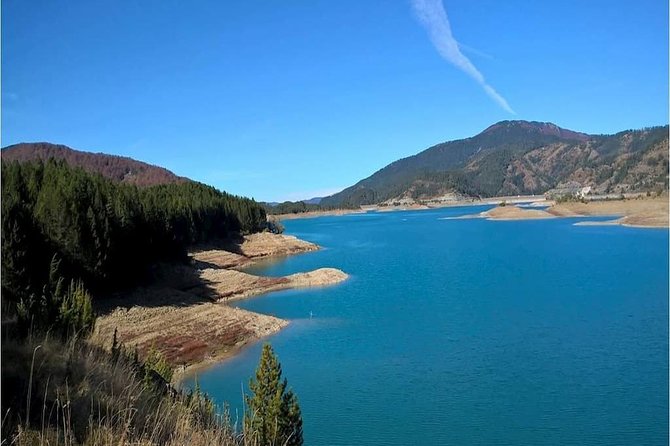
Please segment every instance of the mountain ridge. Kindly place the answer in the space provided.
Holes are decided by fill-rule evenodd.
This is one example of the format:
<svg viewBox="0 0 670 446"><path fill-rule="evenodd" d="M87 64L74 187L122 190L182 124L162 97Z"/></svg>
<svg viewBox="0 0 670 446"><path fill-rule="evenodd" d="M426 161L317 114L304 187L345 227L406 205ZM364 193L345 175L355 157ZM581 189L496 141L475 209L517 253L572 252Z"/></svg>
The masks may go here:
<svg viewBox="0 0 670 446"><path fill-rule="evenodd" d="M651 127L639 130L627 130L611 135L592 135L562 128L553 123L517 120L497 122L472 137L436 144L414 155L394 161L339 193L323 198L321 204L332 206L359 206L406 200L430 200L439 197L474 197L544 193L568 180L606 192L629 191L633 189L646 190L661 187L667 190L667 150L668 126Z"/></svg>
<svg viewBox="0 0 670 446"><path fill-rule="evenodd" d="M34 142L30 143L20 143L4 147L0 152L2 160L8 162L16 161L20 162L40 160L44 161L51 159L63 160L73 167L79 167L91 173L97 173L109 179L123 183L134 184L138 186L149 186L161 184L168 184L185 182L191 180L177 175L165 168L134 159L129 157L77 150L64 145L45 142Z"/></svg>

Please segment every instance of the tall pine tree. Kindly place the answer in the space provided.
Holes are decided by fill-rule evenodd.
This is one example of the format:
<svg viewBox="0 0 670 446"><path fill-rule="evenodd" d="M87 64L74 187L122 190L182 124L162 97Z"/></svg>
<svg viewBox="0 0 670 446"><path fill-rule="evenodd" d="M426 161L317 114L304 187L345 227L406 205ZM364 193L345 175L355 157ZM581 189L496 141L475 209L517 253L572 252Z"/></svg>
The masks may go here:
<svg viewBox="0 0 670 446"><path fill-rule="evenodd" d="M245 415L245 432L261 445L280 445L299 446L303 444L301 411L296 396L291 390L287 390L287 380L282 378L281 366L270 344L264 344L259 364L255 376L250 382L251 396L246 396L247 409Z"/></svg>

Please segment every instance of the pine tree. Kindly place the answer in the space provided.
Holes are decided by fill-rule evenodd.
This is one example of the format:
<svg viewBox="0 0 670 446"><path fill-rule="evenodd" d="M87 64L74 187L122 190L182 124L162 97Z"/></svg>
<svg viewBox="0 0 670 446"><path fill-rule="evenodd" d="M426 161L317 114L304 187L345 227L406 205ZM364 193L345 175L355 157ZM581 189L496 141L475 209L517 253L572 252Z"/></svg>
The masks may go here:
<svg viewBox="0 0 670 446"><path fill-rule="evenodd" d="M144 361L145 373L145 378L148 379L155 374L159 375L167 383L171 382L174 371L163 354L158 350L152 346L149 351Z"/></svg>
<svg viewBox="0 0 670 446"><path fill-rule="evenodd" d="M60 307L59 322L63 332L66 337L76 334L89 334L93 329L95 322L95 318L92 308L91 298L82 281L78 280L71 280L69 288L63 297L55 296L60 302Z"/></svg>
<svg viewBox="0 0 670 446"><path fill-rule="evenodd" d="M282 378L281 366L270 344L264 344L259 364L255 376L250 382L250 389L253 396L246 396L247 410L245 414L244 426L246 434L252 436L252 440L261 445L284 445L299 446L303 444L302 431L302 421L300 409L295 395L291 390L287 390L287 380Z"/></svg>
<svg viewBox="0 0 670 446"><path fill-rule="evenodd" d="M282 439L282 445L291 446L301 446L303 442L302 427L302 420L301 411L295 394L292 390L288 390L283 396L280 418L280 435Z"/></svg>

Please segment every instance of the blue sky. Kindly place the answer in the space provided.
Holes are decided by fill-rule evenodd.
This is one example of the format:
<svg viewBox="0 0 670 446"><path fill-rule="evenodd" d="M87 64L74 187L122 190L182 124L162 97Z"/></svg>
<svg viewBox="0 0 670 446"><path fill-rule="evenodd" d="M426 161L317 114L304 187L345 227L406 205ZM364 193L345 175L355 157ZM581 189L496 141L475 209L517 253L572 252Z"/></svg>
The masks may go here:
<svg viewBox="0 0 670 446"><path fill-rule="evenodd" d="M471 136L503 118L550 121L567 128L596 134L668 123L668 4L667 0L589 1L412 0L208 1L2 1L2 146L27 141L50 141L83 150L131 156L228 191L262 200L298 199L331 193L358 181L398 158L409 156L439 142Z"/></svg>

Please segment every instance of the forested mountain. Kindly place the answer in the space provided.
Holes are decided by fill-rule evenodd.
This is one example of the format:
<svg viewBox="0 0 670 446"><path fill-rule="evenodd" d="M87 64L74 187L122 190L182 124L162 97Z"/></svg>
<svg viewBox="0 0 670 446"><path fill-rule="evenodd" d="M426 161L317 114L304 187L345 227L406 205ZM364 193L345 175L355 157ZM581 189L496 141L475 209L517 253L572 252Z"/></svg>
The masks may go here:
<svg viewBox="0 0 670 446"><path fill-rule="evenodd" d="M75 150L63 145L58 145L49 143L40 142L36 143L22 143L2 148L2 161L28 161L56 159L66 161L69 166L80 167L91 173L98 173L107 178L120 182L142 186L186 182L187 178L179 177L167 169L149 164L126 157L98 153L94 153Z"/></svg>
<svg viewBox="0 0 670 446"><path fill-rule="evenodd" d="M158 185L142 188L132 185L114 182L102 176L69 166L63 161L12 163L2 161L2 288L4 304L24 302L40 306L43 285L49 281L50 265L55 258L59 262L62 275L69 279L82 279L86 286L104 290L136 282L153 262L184 258L189 245L243 233L257 232L266 228L265 210L253 200L233 196L196 182Z"/></svg>
<svg viewBox="0 0 670 446"><path fill-rule="evenodd" d="M493 125L474 137L439 144L415 155L394 162L365 179L339 193L322 199L320 204L330 206L354 206L406 200L426 200L446 195L478 197L541 193L567 182L575 182L601 192L621 192L667 188L668 160L668 126L626 131L613 135L590 135L560 128L550 123L519 121L503 121Z"/></svg>

